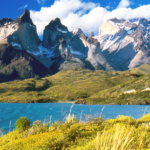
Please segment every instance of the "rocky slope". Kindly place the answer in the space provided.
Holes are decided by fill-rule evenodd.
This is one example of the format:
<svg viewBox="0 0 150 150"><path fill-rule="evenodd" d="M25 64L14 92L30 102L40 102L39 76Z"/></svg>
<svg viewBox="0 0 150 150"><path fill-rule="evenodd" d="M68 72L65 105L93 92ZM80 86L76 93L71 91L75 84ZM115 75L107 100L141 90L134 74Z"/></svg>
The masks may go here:
<svg viewBox="0 0 150 150"><path fill-rule="evenodd" d="M21 79L39 77L43 77L46 75L51 74L50 70L49 70L37 60L29 54L24 50L17 50L12 46L8 44L0 44L0 82L4 82L13 80L17 79Z"/></svg>
<svg viewBox="0 0 150 150"><path fill-rule="evenodd" d="M100 48L102 49L102 52L107 60L110 60L112 64L116 65L121 70L125 70L137 67L144 63L150 63L150 53L149 55L150 43L149 45L150 39L149 33L150 29L150 20L147 20L143 18L139 19L126 20L122 19L123 20L119 20L116 18L109 20L102 25L99 29L99 35L95 36L94 38L98 40L100 44Z"/></svg>

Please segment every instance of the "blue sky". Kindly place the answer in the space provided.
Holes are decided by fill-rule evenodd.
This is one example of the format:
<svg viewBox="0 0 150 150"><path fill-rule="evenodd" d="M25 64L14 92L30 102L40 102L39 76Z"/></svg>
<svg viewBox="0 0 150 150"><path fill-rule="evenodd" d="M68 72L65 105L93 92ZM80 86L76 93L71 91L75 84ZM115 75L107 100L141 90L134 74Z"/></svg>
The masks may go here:
<svg viewBox="0 0 150 150"><path fill-rule="evenodd" d="M54 19L58 16L60 18L63 24L67 26L69 30L73 30L78 27L82 28L82 29L87 35L89 31L94 31L97 35L99 26L104 23L107 19L115 17L120 18L131 19L129 18L141 17L150 18L150 4L149 0L113 0L115 1L109 0L54 0L28 0L24 1L20 0L0 0L1 9L0 10L0 19L3 18L10 18L14 20L16 18L22 14L24 8L25 8L31 11L31 17L33 21L37 26L37 30L39 35L43 35L43 29L50 21L50 20Z"/></svg>

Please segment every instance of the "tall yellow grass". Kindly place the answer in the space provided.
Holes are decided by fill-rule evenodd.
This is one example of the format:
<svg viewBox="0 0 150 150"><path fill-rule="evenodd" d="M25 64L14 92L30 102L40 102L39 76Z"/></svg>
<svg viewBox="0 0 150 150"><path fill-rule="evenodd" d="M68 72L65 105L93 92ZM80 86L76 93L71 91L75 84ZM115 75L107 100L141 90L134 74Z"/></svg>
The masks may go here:
<svg viewBox="0 0 150 150"><path fill-rule="evenodd" d="M49 127L45 124L43 124L39 121L34 122L33 126L29 129L21 133L16 130L0 137L0 150L146 150L150 149L150 126L145 127L143 124L150 119L150 115L146 115L142 117L142 118L138 120L134 120L134 119L127 116L120 116L115 119L106 120L106 121L99 118L95 121L86 122L86 123L82 122L78 122L71 119L74 118L71 114L70 110L70 117L71 118L66 118L66 122L62 123L57 122Z"/></svg>

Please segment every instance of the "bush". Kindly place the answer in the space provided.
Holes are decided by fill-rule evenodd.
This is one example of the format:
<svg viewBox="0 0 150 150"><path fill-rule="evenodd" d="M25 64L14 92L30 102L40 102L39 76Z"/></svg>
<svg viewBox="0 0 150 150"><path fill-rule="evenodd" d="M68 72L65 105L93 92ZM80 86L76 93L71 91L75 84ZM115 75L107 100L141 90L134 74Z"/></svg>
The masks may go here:
<svg viewBox="0 0 150 150"><path fill-rule="evenodd" d="M17 120L15 124L16 129L20 131L21 132L25 131L25 130L29 129L31 123L30 119L29 121L26 117L21 117L18 119Z"/></svg>

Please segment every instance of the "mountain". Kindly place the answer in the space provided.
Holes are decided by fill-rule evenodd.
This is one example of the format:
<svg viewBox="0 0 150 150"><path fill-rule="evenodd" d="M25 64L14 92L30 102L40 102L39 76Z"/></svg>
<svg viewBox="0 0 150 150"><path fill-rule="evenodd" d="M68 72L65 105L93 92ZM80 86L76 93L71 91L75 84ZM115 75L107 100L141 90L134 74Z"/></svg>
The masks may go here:
<svg viewBox="0 0 150 150"><path fill-rule="evenodd" d="M50 74L54 74L62 70L68 70L74 68L80 67L92 70L106 70L110 71L119 70L121 71L131 69L139 66L145 63L150 63L150 43L149 45L150 39L149 31L150 29L150 20L142 18L138 19L126 20L122 19L120 20L116 18L107 20L104 24L100 26L98 35L96 35L92 32L89 33L89 36L86 36L83 31L79 28L75 29L73 32L69 31L67 27L60 22L62 21L58 18L51 20L49 24L45 26L43 33L43 41L40 40L37 34L36 27L32 21L30 17L30 12L25 9L22 15L14 20L7 18L2 18L0 21L0 43L1 51L0 53L7 54L10 60L5 62L5 55L1 55L0 72L2 76L8 75L9 77L2 80L0 82L12 80L20 78L28 78L38 76L42 77ZM22 67L22 69L18 69L18 66L23 56L21 55L25 55L25 59L28 63L21 64L33 69L30 74L30 68L28 71ZM10 55L9 51L13 53L15 55ZM17 73L14 74L13 68ZM14 66L14 63L18 65ZM39 71L37 69L39 66ZM21 54L19 57L19 53Z"/></svg>
<svg viewBox="0 0 150 150"><path fill-rule="evenodd" d="M54 72L56 72L59 70L67 70L72 68L79 67L93 69L102 69L109 68L108 70L114 69L105 61L105 57L104 59L101 52L98 41L93 38L89 38L85 36L82 30L78 28L73 33L68 31L67 27L61 24L61 22L59 18L55 18L57 19L53 20L45 27L43 37L42 46L47 49L47 54L49 51L51 55L48 55L49 60L50 62L48 67ZM94 58L96 54L98 58ZM96 62L95 59L99 59Z"/></svg>
<svg viewBox="0 0 150 150"><path fill-rule="evenodd" d="M0 21L0 82L4 82L17 79L38 77L42 77L46 75L51 74L51 71L48 69L40 62L27 52L34 52L38 50L37 47L39 45L40 41L36 31L36 26L35 26L30 18L30 14L28 10L24 10L23 15L14 20L14 21L8 18L2 18Z"/></svg>
<svg viewBox="0 0 150 150"><path fill-rule="evenodd" d="M80 39L79 35L76 35L69 31L67 27L61 24L61 22L59 18L55 18L57 19L50 21L50 23L45 27L43 36L42 47L47 50L46 51L47 56L46 56L49 60L48 66L47 67L51 69L54 73L60 70L67 70L76 67L91 68L91 67L90 63L86 62L86 60L85 60L87 56L88 50L84 45Z"/></svg>
<svg viewBox="0 0 150 150"><path fill-rule="evenodd" d="M9 19L4 19L0 20L0 44L9 44L16 48L16 49L20 50L24 50L34 52L38 51L37 46L39 45L40 41L39 37L38 36L36 31L36 27L33 23L30 17L30 14L28 10L24 10L23 15L19 17L13 21Z"/></svg>
<svg viewBox="0 0 150 150"><path fill-rule="evenodd" d="M101 48L105 58L115 65L121 70L126 70L140 66L142 64L146 63L150 63L150 46L149 41L150 43L150 37L149 33L150 29L150 20L144 19L144 18L128 20L121 19L121 20L114 18L115 19L110 19L105 22L99 29L99 35L95 36L94 38L98 40L100 44L100 48Z"/></svg>

